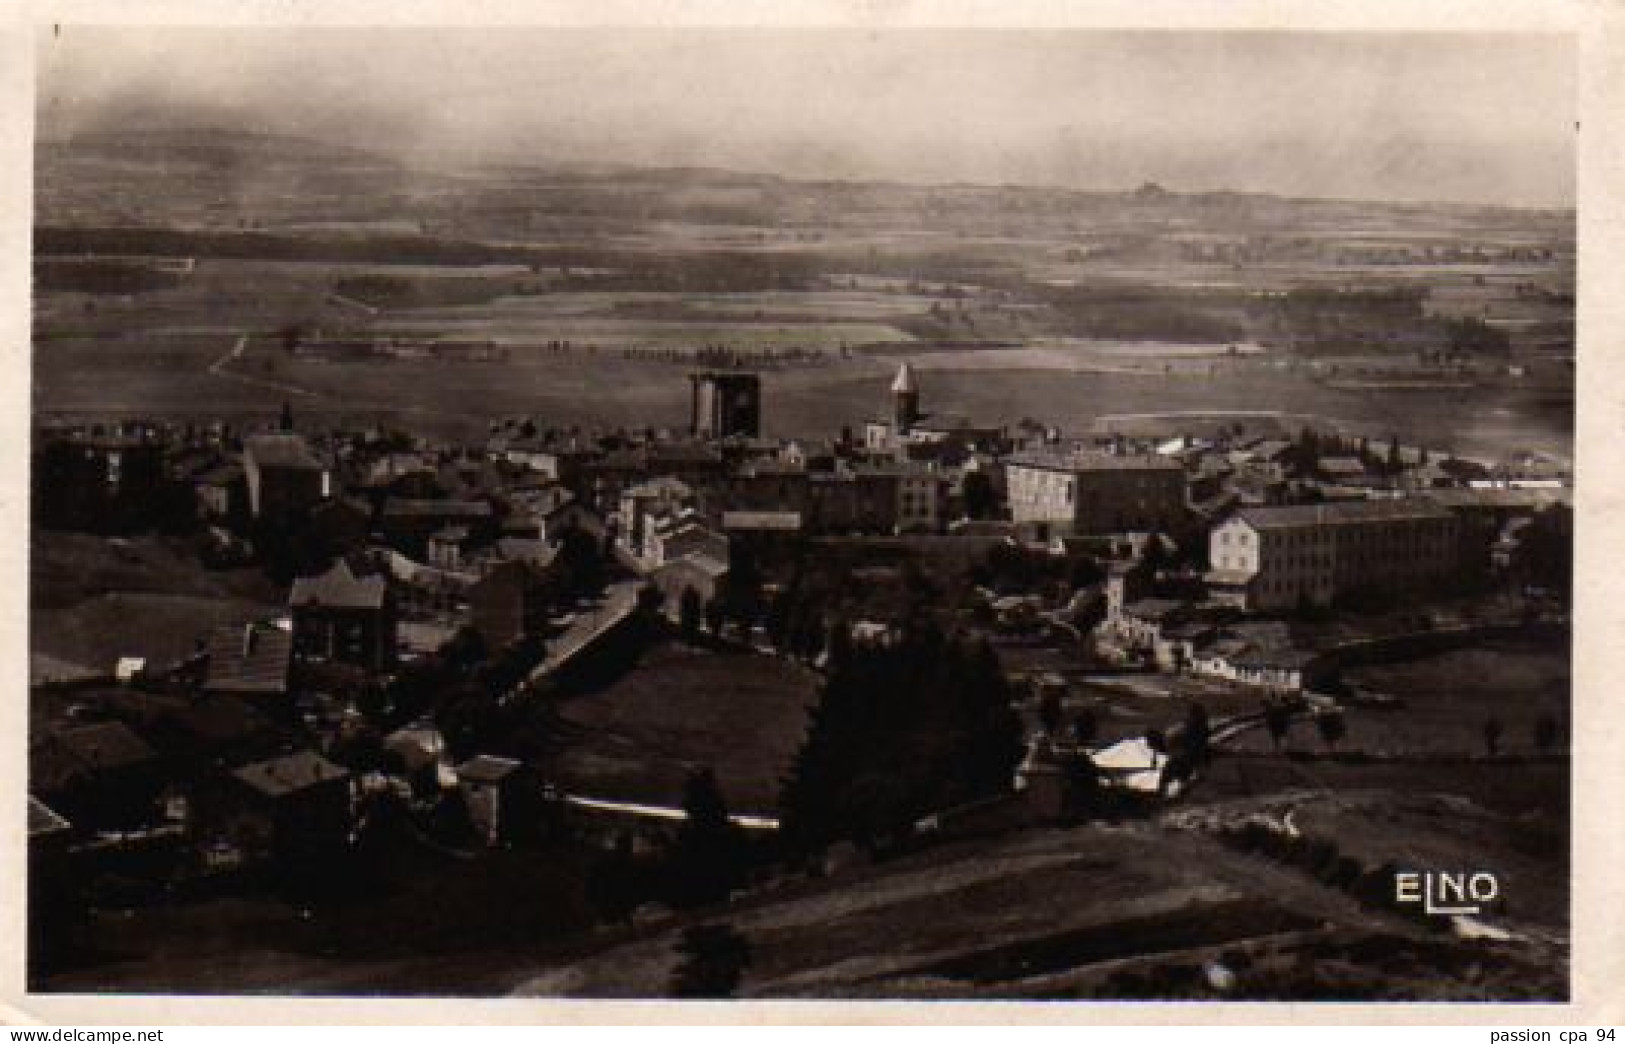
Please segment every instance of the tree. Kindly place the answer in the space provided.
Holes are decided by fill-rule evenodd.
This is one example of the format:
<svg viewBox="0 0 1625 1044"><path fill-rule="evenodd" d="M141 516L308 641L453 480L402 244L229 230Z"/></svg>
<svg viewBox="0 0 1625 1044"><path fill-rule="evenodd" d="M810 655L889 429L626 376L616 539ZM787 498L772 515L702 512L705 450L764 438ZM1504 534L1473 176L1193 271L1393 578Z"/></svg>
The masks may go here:
<svg viewBox="0 0 1625 1044"><path fill-rule="evenodd" d="M646 582L639 587L636 593L636 615L646 624L652 624L658 616L662 602L662 596L658 588L651 583Z"/></svg>
<svg viewBox="0 0 1625 1044"><path fill-rule="evenodd" d="M632 913L640 901L640 866L634 852L630 835L623 833L617 838L613 848L593 861L590 866L586 884L588 897L601 919L612 924L630 923Z"/></svg>
<svg viewBox="0 0 1625 1044"><path fill-rule="evenodd" d="M1063 708L1060 694L1053 686L1045 689L1040 699L1039 712L1040 723L1047 736L1054 738L1060 734L1063 714Z"/></svg>
<svg viewBox="0 0 1625 1044"><path fill-rule="evenodd" d="M376 725L383 723L390 708L387 694L381 685L372 681L367 681L358 688L353 701L355 709L368 722Z"/></svg>
<svg viewBox="0 0 1625 1044"><path fill-rule="evenodd" d="M1080 747L1086 747L1092 744L1096 738L1098 727L1097 719L1093 711L1087 708L1078 712L1074 717L1072 723L1072 737L1075 744Z"/></svg>
<svg viewBox="0 0 1625 1044"><path fill-rule="evenodd" d="M1289 733L1292 720L1291 710L1285 704L1278 701L1272 701L1265 706L1264 719L1276 753L1280 752L1284 741Z"/></svg>
<svg viewBox="0 0 1625 1044"><path fill-rule="evenodd" d="M1063 767L1064 802L1067 814L1077 816L1092 815L1099 807L1102 793L1099 768L1086 753L1079 751L1066 757Z"/></svg>
<svg viewBox="0 0 1625 1044"><path fill-rule="evenodd" d="M1498 717L1492 715L1485 720L1483 727L1483 735L1486 751L1489 757L1496 757L1499 752L1499 747L1503 732L1504 726Z"/></svg>
<svg viewBox="0 0 1625 1044"><path fill-rule="evenodd" d="M1208 713L1202 704L1193 701L1190 705L1180 734L1181 750L1187 760L1193 767L1205 764L1210 756L1211 727Z"/></svg>
<svg viewBox="0 0 1625 1044"><path fill-rule="evenodd" d="M697 999L719 999L731 997L736 991L750 960L750 948L747 940L730 925L707 924L694 926L684 930L677 947L681 959L674 972L671 991L675 997Z"/></svg>
<svg viewBox="0 0 1625 1044"><path fill-rule="evenodd" d="M1317 467L1322 450L1322 440L1319 433L1313 428L1305 426L1300 431L1295 450L1296 464L1300 470L1309 471Z"/></svg>
<svg viewBox="0 0 1625 1044"><path fill-rule="evenodd" d="M1176 750L1168 756L1158 777L1158 796L1166 797L1177 787L1182 790L1194 773L1195 765L1183 750Z"/></svg>
<svg viewBox="0 0 1625 1044"><path fill-rule="evenodd" d="M683 640L691 644L697 641L704 608L700 594L693 587L684 587L679 599L679 623Z"/></svg>
<svg viewBox="0 0 1625 1044"><path fill-rule="evenodd" d="M1467 356L1485 354L1504 355L1510 351L1511 340L1506 332L1476 317L1468 316L1447 323L1449 353L1456 356Z"/></svg>
<svg viewBox="0 0 1625 1044"><path fill-rule="evenodd" d="M599 543L584 531L577 527L571 526L564 530L558 538L558 558L564 578L565 591L572 597L582 597L596 595L602 590L604 583L604 566Z"/></svg>
<svg viewBox="0 0 1625 1044"><path fill-rule="evenodd" d="M742 848L714 773L708 766L691 770L685 782L683 805L685 816L670 859L672 898L678 905L693 905L723 900L741 883L743 874Z"/></svg>
<svg viewBox="0 0 1625 1044"><path fill-rule="evenodd" d="M430 827L431 834L440 843L456 847L466 847L476 843L478 833L463 796L460 792L453 790L443 792L433 811Z"/></svg>
<svg viewBox="0 0 1625 1044"><path fill-rule="evenodd" d="M1573 558L1573 509L1565 505L1555 504L1541 511L1522 531L1512 557L1512 570L1521 583L1549 590L1567 602L1572 590Z"/></svg>
<svg viewBox="0 0 1625 1044"><path fill-rule="evenodd" d="M870 845L904 836L922 815L1007 791L1024 749L1022 731L998 657L989 644L950 639L926 619L912 622L897 645L889 647L852 646L842 625L832 627L825 677L805 741L788 774L780 800L782 835L791 851L804 855L843 838Z"/></svg>
<svg viewBox="0 0 1625 1044"><path fill-rule="evenodd" d="M466 672L488 659L488 651L483 637L479 631L471 626L462 626L440 647L440 654L451 669Z"/></svg>
<svg viewBox="0 0 1625 1044"><path fill-rule="evenodd" d="M1329 751L1335 749L1346 735L1346 723L1341 712L1322 712L1315 716L1316 726L1322 741Z"/></svg>
<svg viewBox="0 0 1625 1044"><path fill-rule="evenodd" d="M437 715L437 725L444 738L447 750L456 758L461 759L488 752L486 748L492 740L504 734L506 730L500 727L504 717L501 706L494 696L477 690L471 685L466 685L462 695L450 698Z"/></svg>
<svg viewBox="0 0 1625 1044"><path fill-rule="evenodd" d="M1533 728L1533 741L1538 751L1544 754L1549 752L1555 745L1559 737L1559 724L1555 716L1549 712L1544 712L1535 720Z"/></svg>
<svg viewBox="0 0 1625 1044"><path fill-rule="evenodd" d="M995 518L998 508L997 493L990 477L979 469L965 472L961 488L965 513L968 518L976 520Z"/></svg>

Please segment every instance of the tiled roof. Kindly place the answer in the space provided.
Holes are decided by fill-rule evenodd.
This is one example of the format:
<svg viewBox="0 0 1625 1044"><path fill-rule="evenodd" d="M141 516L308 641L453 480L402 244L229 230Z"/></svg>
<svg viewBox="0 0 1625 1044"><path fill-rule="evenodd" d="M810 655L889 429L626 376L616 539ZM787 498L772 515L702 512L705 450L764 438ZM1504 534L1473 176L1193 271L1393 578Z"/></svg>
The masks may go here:
<svg viewBox="0 0 1625 1044"><path fill-rule="evenodd" d="M254 435L246 441L245 454L261 467L275 467L323 470L325 466L312 452L303 437L289 433Z"/></svg>
<svg viewBox="0 0 1625 1044"><path fill-rule="evenodd" d="M639 498L684 497L693 495L693 487L675 476L664 476L642 482L628 488L623 495L628 497Z"/></svg>
<svg viewBox="0 0 1625 1044"><path fill-rule="evenodd" d="M1187 603L1177 600L1152 597L1134 600L1123 607L1124 614L1141 619L1161 620L1186 608Z"/></svg>
<svg viewBox="0 0 1625 1044"><path fill-rule="evenodd" d="M28 802L27 826L28 836L32 838L65 831L71 829L70 823L63 817L51 809L33 795L29 795Z"/></svg>
<svg viewBox="0 0 1625 1044"><path fill-rule="evenodd" d="M56 743L92 770L112 769L140 763L156 757L152 748L138 735L128 727L119 722L108 722L81 726L55 733Z"/></svg>
<svg viewBox="0 0 1625 1044"><path fill-rule="evenodd" d="M358 579L345 560L339 559L327 572L315 577L300 577L294 581L289 599L290 607L313 605L347 608L382 608L387 586L383 576L373 575Z"/></svg>
<svg viewBox="0 0 1625 1044"><path fill-rule="evenodd" d="M1318 470L1330 474L1364 474L1366 470L1365 466L1359 459L1350 457L1322 457L1318 463Z"/></svg>
<svg viewBox="0 0 1625 1044"><path fill-rule="evenodd" d="M1424 496L1445 508L1538 509L1555 504L1572 505L1572 489L1515 488L1452 488L1429 491Z"/></svg>
<svg viewBox="0 0 1625 1044"><path fill-rule="evenodd" d="M203 699L191 700L162 712L162 721L198 743L211 748L269 733L271 729L270 722L245 701L229 696L214 696Z"/></svg>
<svg viewBox="0 0 1625 1044"><path fill-rule="evenodd" d="M460 779L478 783L494 783L499 782L522 767L521 762L513 759L491 755L478 755L456 767L456 773Z"/></svg>
<svg viewBox="0 0 1625 1044"><path fill-rule="evenodd" d="M730 571L727 564L711 556L699 553L685 555L667 562L660 567L659 572L664 572L681 567L692 568L713 579L721 578Z"/></svg>
<svg viewBox="0 0 1625 1044"><path fill-rule="evenodd" d="M194 473L191 480L195 485L206 486L228 486L241 480L244 474L242 466L232 460L215 463Z"/></svg>
<svg viewBox="0 0 1625 1044"><path fill-rule="evenodd" d="M698 443L664 443L644 448L644 458L651 465L669 462L680 462L714 464L722 461L721 455L717 451L706 445Z"/></svg>
<svg viewBox="0 0 1625 1044"><path fill-rule="evenodd" d="M205 689L210 692L279 695L286 692L292 645L292 634L274 626L250 623L240 627L227 626L215 629L209 636L206 648L209 659Z"/></svg>
<svg viewBox="0 0 1625 1044"><path fill-rule="evenodd" d="M1421 498L1342 501L1332 503L1243 508L1234 515L1256 529L1286 528L1371 522L1449 518L1449 514L1435 502Z"/></svg>
<svg viewBox="0 0 1625 1044"><path fill-rule="evenodd" d="M265 796L282 797L311 787L348 777L347 771L312 751L307 750L241 767L233 772L234 777Z"/></svg>
<svg viewBox="0 0 1625 1044"><path fill-rule="evenodd" d="M1068 453L1048 451L1030 451L1013 455L1007 459L1007 464L1060 471L1084 472L1099 471L1147 471L1184 472L1180 462L1156 455L1121 455L1097 453Z"/></svg>
<svg viewBox="0 0 1625 1044"><path fill-rule="evenodd" d="M475 501L436 499L389 498L385 503L382 514L386 517L458 518L486 518L492 515L492 506L484 501Z"/></svg>
<svg viewBox="0 0 1625 1044"><path fill-rule="evenodd" d="M802 521L801 513L792 511L727 511L722 514L721 522L723 530L760 530L795 531L800 529Z"/></svg>

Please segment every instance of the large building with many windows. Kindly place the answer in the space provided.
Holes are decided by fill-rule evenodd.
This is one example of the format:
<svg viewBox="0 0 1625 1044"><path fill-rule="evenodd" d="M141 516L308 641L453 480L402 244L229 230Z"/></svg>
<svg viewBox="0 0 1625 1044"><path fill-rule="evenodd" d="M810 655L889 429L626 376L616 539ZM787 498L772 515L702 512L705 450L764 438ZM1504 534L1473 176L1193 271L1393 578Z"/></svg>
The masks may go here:
<svg viewBox="0 0 1625 1044"><path fill-rule="evenodd" d="M1360 593L1391 595L1419 591L1449 581L1460 569L1458 523L1453 514L1427 498L1417 497L1241 509L1212 530L1209 541L1209 587L1215 597L1254 611L1290 610L1302 605L1325 606L1340 597Z"/></svg>
<svg viewBox="0 0 1625 1044"><path fill-rule="evenodd" d="M1005 461L1007 494L1014 522L1044 525L1055 535L1098 535L1133 532L1167 532L1179 528L1186 512L1186 479L1183 467L1176 461L1158 456L1049 451L1017 453Z"/></svg>

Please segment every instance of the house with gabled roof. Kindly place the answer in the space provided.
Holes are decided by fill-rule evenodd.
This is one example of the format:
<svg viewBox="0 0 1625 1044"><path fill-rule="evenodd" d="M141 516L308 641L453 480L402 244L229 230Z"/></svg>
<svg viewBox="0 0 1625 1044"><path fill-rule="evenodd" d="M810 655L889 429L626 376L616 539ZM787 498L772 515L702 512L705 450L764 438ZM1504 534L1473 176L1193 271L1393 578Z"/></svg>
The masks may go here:
<svg viewBox="0 0 1625 1044"><path fill-rule="evenodd" d="M247 485L250 512L254 518L288 519L303 514L331 493L331 473L326 463L317 457L303 437L290 431L252 436L244 444L243 467Z"/></svg>
<svg viewBox="0 0 1625 1044"><path fill-rule="evenodd" d="M325 573L295 579L289 597L295 655L312 661L346 663L373 672L385 670L395 660L396 618L394 602L387 580L381 574L357 575L346 559L338 559Z"/></svg>
<svg viewBox="0 0 1625 1044"><path fill-rule="evenodd" d="M549 613L559 600L562 582L555 555L543 561L533 558L510 558L494 561L468 589L472 625L490 649L499 649L527 635L540 635L546 630Z"/></svg>
<svg viewBox="0 0 1625 1044"><path fill-rule="evenodd" d="M492 846L508 842L538 838L547 828L546 813L547 793L540 777L532 767L517 759L481 753L465 761L455 769L459 793L464 802L477 835L486 844Z"/></svg>
<svg viewBox="0 0 1625 1044"><path fill-rule="evenodd" d="M78 824L93 828L141 824L151 816L158 793L164 784L162 760L144 738L122 722L108 721L73 726L45 728L29 748L29 789Z"/></svg>
<svg viewBox="0 0 1625 1044"><path fill-rule="evenodd" d="M345 849L353 822L351 773L313 751L305 750L242 766L230 773L237 786L233 812L228 818L227 832L235 846L250 859L270 857L304 873L320 873L325 860Z"/></svg>

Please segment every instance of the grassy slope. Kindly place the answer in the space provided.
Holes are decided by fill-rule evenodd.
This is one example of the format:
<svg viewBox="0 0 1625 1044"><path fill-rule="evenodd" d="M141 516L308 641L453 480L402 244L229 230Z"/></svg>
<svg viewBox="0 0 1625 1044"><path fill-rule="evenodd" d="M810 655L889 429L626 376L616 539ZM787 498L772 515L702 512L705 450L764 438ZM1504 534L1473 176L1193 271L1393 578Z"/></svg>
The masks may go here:
<svg viewBox="0 0 1625 1044"><path fill-rule="evenodd" d="M254 571L207 572L176 542L150 536L117 542L90 535L35 530L30 545L30 649L107 671L118 656L145 656L163 663L192 651L195 639L220 623L236 623L276 613L284 603L280 592Z"/></svg>
<svg viewBox="0 0 1625 1044"><path fill-rule="evenodd" d="M812 682L806 674L769 657L745 653L700 651L671 642L645 652L635 667L599 692L570 699L562 705L565 718L584 731L563 754L559 768L564 786L594 796L668 805L680 805L685 776L690 766L709 765L715 772L732 811L770 814L776 806L779 782L805 735L807 708L816 700Z"/></svg>
<svg viewBox="0 0 1625 1044"><path fill-rule="evenodd" d="M854 868L828 881L790 887L697 920L724 921L745 937L753 952L741 992L748 997L1091 998L1158 996L1218 998L1202 981L1201 965L1216 958L1240 973L1239 995L1263 996L1305 990L1317 997L1444 998L1558 996L1564 988L1555 944L1535 942L1500 948L1451 940L1374 910L1294 869L1229 849L1204 835L1142 827L1027 831L992 841L948 845L886 864ZM525 982L519 992L531 995L651 996L667 990L682 925L641 936ZM1562 872L1547 865L1546 880Z"/></svg>

